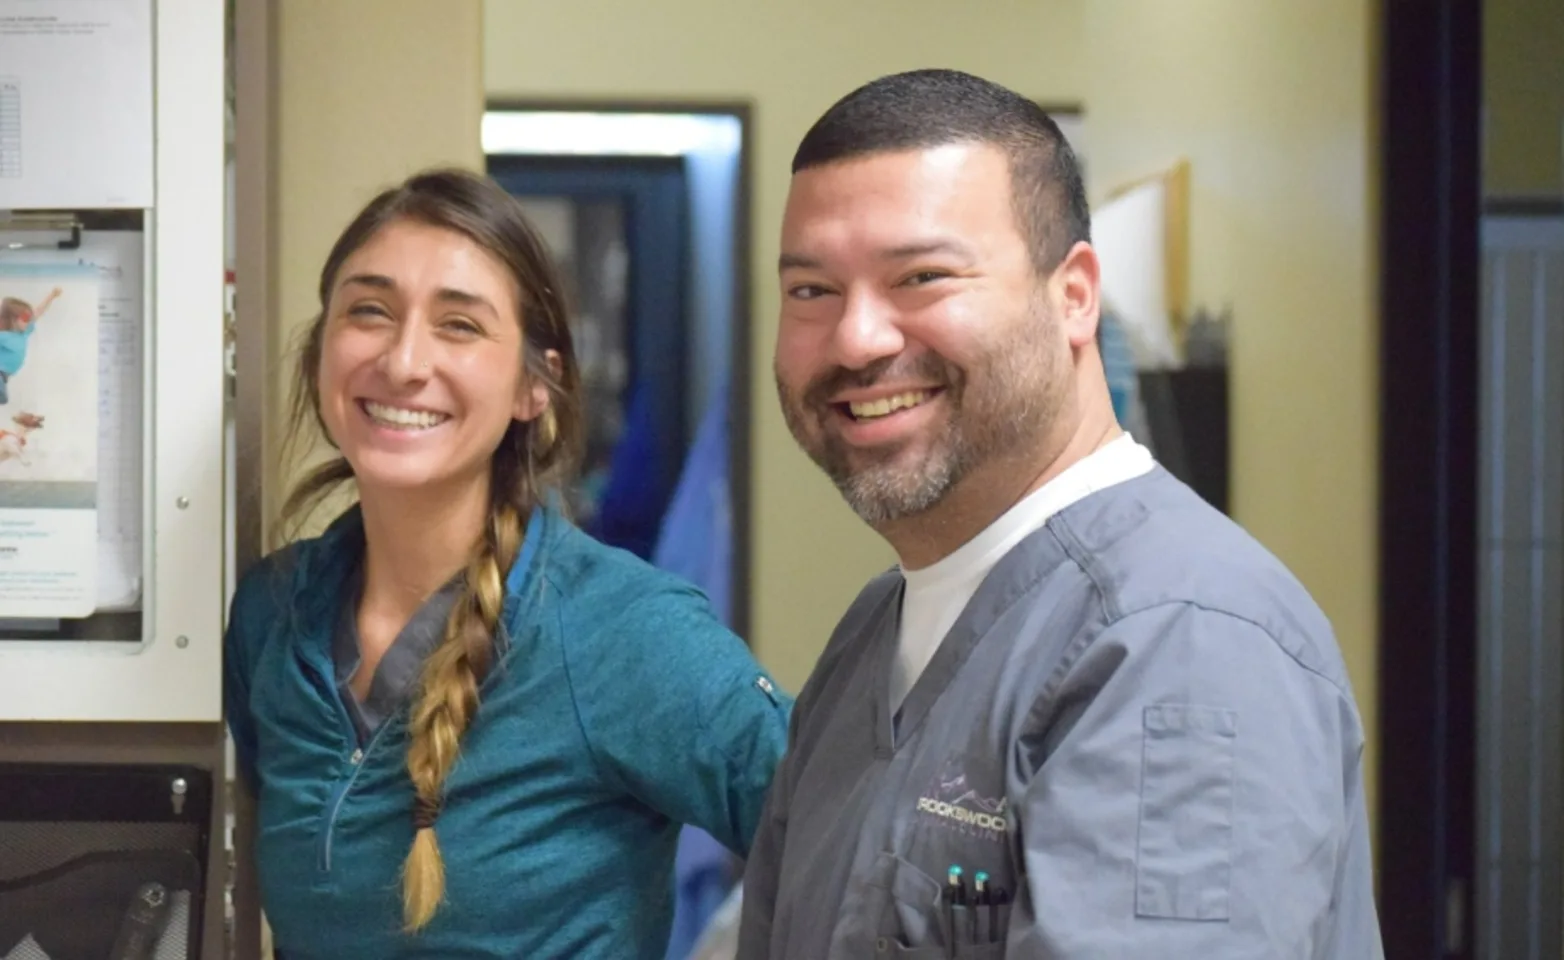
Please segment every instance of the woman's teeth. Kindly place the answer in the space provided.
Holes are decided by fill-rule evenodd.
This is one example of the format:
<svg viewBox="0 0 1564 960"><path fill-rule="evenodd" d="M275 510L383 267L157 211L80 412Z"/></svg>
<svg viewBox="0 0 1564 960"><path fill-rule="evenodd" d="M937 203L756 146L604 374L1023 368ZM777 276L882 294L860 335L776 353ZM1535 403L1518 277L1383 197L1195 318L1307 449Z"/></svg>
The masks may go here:
<svg viewBox="0 0 1564 960"><path fill-rule="evenodd" d="M448 419L448 415L431 411L409 410L366 401L363 406L372 419L382 425L398 429L427 429L438 425Z"/></svg>
<svg viewBox="0 0 1564 960"><path fill-rule="evenodd" d="M915 407L925 402L933 396L933 391L922 390L907 392L870 401L848 403L850 412L856 420L873 419L885 416L899 410Z"/></svg>

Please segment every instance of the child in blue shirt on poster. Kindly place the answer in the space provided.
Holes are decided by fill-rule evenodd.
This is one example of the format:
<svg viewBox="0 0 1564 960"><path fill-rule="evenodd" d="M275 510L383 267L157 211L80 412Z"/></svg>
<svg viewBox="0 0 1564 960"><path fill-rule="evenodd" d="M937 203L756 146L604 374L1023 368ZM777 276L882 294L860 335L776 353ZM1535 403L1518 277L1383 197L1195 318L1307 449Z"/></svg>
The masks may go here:
<svg viewBox="0 0 1564 960"><path fill-rule="evenodd" d="M36 327L37 322L63 291L56 286L36 308L25 301L14 297L0 298L0 406L9 402L9 380L19 372L25 360L29 341Z"/></svg>

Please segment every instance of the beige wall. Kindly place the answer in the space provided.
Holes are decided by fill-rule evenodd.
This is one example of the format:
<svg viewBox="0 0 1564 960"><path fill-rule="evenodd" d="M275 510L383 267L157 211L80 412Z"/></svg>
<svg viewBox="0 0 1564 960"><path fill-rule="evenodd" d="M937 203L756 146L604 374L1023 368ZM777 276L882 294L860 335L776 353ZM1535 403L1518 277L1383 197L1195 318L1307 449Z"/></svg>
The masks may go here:
<svg viewBox="0 0 1564 960"><path fill-rule="evenodd" d="M1217 0L1170 4L1161 0L1092 0L1085 21L1090 156L1097 190L1154 171L1183 156L1191 162L1191 304L1233 308L1231 405L1233 509L1237 519L1296 572L1332 619L1341 641L1374 749L1376 722L1377 588L1377 223L1375 107L1378 15L1375 0L1311 0L1310 4Z"/></svg>
<svg viewBox="0 0 1564 960"><path fill-rule="evenodd" d="M278 458L279 431L288 394L294 336L318 310L316 291L319 271L338 233L373 194L422 166L447 163L482 170L480 129L484 98L481 64L483 25L481 0L281 0L276 12L275 178L270 185L274 213L269 240L275 278L268 358L274 374L269 383L264 516L272 519L285 493Z"/></svg>
<svg viewBox="0 0 1564 960"><path fill-rule="evenodd" d="M1484 0L1483 11L1485 137L1484 184L1488 195L1557 197L1564 193L1564 9L1558 0Z"/></svg>
<svg viewBox="0 0 1564 960"><path fill-rule="evenodd" d="M835 99L876 75L919 66L952 66L980 72L1040 99L1078 99L1082 95L1081 0L979 3L957 7L930 0L795 0L786 4L756 0L575 0L569 3L487 0L484 57L486 84L491 97L580 97L630 99L746 99L754 102L754 405L754 619L751 639L759 655L793 690L802 684L840 613L868 578L894 561L891 552L842 505L836 492L794 445L779 415L769 368L777 305L775 262L791 152L810 123Z"/></svg>

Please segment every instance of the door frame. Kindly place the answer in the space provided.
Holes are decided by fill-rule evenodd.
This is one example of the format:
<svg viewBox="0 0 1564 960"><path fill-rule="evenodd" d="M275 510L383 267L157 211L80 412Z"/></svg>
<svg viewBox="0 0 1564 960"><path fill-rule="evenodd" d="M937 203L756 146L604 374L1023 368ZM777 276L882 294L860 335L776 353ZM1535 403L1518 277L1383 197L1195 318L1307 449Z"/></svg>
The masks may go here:
<svg viewBox="0 0 1564 960"><path fill-rule="evenodd" d="M1387 958L1473 957L1476 803L1480 198L1481 4L1449 0L1389 0L1381 6L1380 64L1381 342L1378 839L1380 914Z"/></svg>

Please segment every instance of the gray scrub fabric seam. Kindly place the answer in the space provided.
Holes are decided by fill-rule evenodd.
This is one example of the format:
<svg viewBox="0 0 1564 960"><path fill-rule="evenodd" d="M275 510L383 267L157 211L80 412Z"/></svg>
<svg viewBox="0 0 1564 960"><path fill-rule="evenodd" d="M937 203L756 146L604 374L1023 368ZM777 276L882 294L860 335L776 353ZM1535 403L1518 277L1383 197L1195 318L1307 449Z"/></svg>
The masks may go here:
<svg viewBox="0 0 1564 960"><path fill-rule="evenodd" d="M1267 637L1277 649L1301 669L1327 683L1342 696L1351 697L1351 692L1338 681L1302 659L1269 628L1252 618L1226 608L1213 606L1189 599L1158 600L1126 613L1122 619L1171 606L1179 606L1230 619L1253 627ZM1107 624L1107 629L1113 628L1119 621Z"/></svg>

